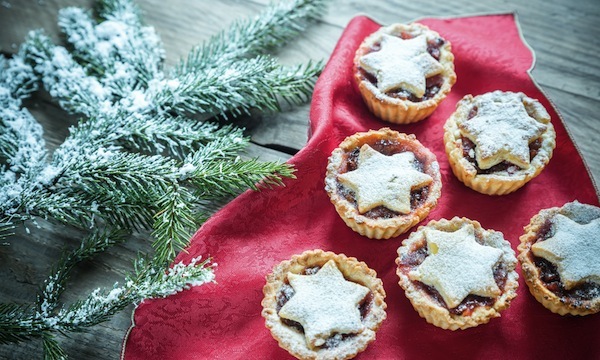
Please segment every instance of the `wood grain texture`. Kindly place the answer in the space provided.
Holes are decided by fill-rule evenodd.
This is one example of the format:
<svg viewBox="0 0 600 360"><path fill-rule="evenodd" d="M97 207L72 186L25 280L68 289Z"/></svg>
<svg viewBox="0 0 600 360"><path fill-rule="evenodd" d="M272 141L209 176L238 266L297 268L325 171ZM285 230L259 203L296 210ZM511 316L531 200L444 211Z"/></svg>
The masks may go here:
<svg viewBox="0 0 600 360"><path fill-rule="evenodd" d="M412 2L401 0L388 1L380 0L365 1L333 0L323 19L277 54L283 63L291 64L328 58L345 26L352 17L360 13L368 15L382 23L405 22L425 16L449 16L482 13L517 12L524 38L536 53L537 61L533 76L560 111L596 182L600 182L600 125L598 115L600 108L600 26L600 6L596 0L533 0L529 1L461 0L448 1L426 0ZM251 16L265 7L269 0L238 1L139 0L146 23L155 27L165 45L168 66L173 65L192 48L240 17ZM32 302L36 292L61 250L77 246L82 234L41 220L36 224L27 224L29 233L23 228L4 245L0 245L0 301ZM247 155L267 160L286 160L303 146L307 139L309 104L274 115L261 115L239 121L247 127L253 141ZM30 29L43 28L57 41L61 41L55 21L58 9L68 6L93 7L93 0L0 0L0 51L12 54ZM117 246L92 261L80 265L63 300L67 302L86 296L92 289L101 286L110 286L131 269L131 262L138 251L150 251L150 242L145 234L139 234L125 244ZM89 332L58 339L73 359L115 359L119 357L122 339L129 326L132 306L109 321L94 328ZM29 109L45 128L45 136L51 148L57 147L68 134L67 127L76 123L76 117L69 116L55 105L47 95L39 94L26 103ZM41 342L34 341L22 344L0 346L0 358L21 359L42 359Z"/></svg>

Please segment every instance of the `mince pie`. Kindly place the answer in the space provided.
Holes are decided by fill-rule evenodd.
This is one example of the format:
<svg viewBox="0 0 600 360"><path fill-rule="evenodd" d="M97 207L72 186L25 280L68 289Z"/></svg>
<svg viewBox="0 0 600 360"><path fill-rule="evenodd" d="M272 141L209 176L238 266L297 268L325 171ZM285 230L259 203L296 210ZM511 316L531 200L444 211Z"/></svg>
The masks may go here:
<svg viewBox="0 0 600 360"><path fill-rule="evenodd" d="M381 280L377 278L377 274L355 258L320 250L312 250L293 256L291 260L280 262L266 278L267 282L263 289L262 314L273 337L278 341L280 346L299 359L349 359L365 349L369 343L375 340L375 334L386 315L385 291Z"/></svg>
<svg viewBox="0 0 600 360"><path fill-rule="evenodd" d="M347 138L333 151L328 163L325 184L325 188L338 213L349 227L364 236L377 239L386 239L402 234L427 216L436 205L441 192L441 178L438 163L434 154L426 148L412 135L401 134L386 127L379 130L357 133Z"/></svg>
<svg viewBox="0 0 600 360"><path fill-rule="evenodd" d="M483 229L479 223L468 219L456 217L450 220L431 221L425 226L421 226L406 239L398 250L397 269L400 285L417 312L431 324L446 329L464 329L486 323L492 318L500 316L500 311L506 309L515 296L518 285L518 275L515 269L517 261L509 243L500 232Z"/></svg>
<svg viewBox="0 0 600 360"><path fill-rule="evenodd" d="M475 97L468 95L458 102L456 110L447 121L444 127L444 135L445 149L453 172L465 185L481 193L491 195L503 195L517 190L541 172L552 157L556 135L547 110L536 100L528 97L522 93L495 91Z"/></svg>
<svg viewBox="0 0 600 360"><path fill-rule="evenodd" d="M354 59L354 76L362 97L369 108L375 115L383 120L394 123L410 123L422 120L431 114L445 97L455 82L456 77L450 43L436 32L421 24L413 23L411 24L396 24L381 28L366 38L357 50Z"/></svg>
<svg viewBox="0 0 600 360"><path fill-rule="evenodd" d="M525 233L520 238L519 259L529 290L539 302L551 311L563 315L588 315L600 312L600 208L575 201L562 206L542 210L532 218L530 224L525 227Z"/></svg>

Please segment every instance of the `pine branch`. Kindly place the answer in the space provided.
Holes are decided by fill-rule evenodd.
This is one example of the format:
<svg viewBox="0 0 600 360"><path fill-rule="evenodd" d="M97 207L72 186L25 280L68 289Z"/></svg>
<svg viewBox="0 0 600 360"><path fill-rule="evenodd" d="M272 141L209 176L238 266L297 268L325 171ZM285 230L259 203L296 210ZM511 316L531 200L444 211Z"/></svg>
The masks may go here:
<svg viewBox="0 0 600 360"><path fill-rule="evenodd" d="M71 199L82 205L72 208L80 211L76 218L89 219L91 215L97 216L123 228L138 229L150 228L152 224L152 217L156 209L156 202L166 190L174 184L178 175L178 168L174 160L159 156L147 156L139 154L106 151L102 150L97 152L92 156L80 159L74 159L63 171L61 176L53 185L53 192L61 195L67 199ZM93 225L88 223L81 223L82 227Z"/></svg>
<svg viewBox="0 0 600 360"><path fill-rule="evenodd" d="M42 337L44 353L44 360L63 360L67 359L67 355L55 339L54 336L48 333L44 333Z"/></svg>
<svg viewBox="0 0 600 360"><path fill-rule="evenodd" d="M45 280L44 285L38 294L36 303L37 311L42 318L47 318L57 307L59 298L65 290L65 286L71 271L78 263L91 258L118 243L125 241L126 232L116 228L109 231L97 231L83 239L79 247L69 253L65 253L55 265L50 276Z"/></svg>
<svg viewBox="0 0 600 360"><path fill-rule="evenodd" d="M293 174L294 169L291 165L283 163L264 163L255 159L244 161L240 160L224 163L218 166L211 162L203 162L199 163L192 161L192 164L197 164L194 170L189 173L189 177L196 190L195 196L206 199L212 199L235 195L247 188L257 190L262 186L267 187L283 185L282 178L295 178Z"/></svg>
<svg viewBox="0 0 600 360"><path fill-rule="evenodd" d="M124 111L117 112L109 111L97 118L91 119L82 123L72 131L67 142L60 147L55 158L59 157L63 159L73 155L73 149L85 144L88 149L98 149L118 145L126 149L142 151L148 153L164 154L165 149L170 155L181 159L188 153L198 149L212 141L223 138L235 141L242 136L242 130L229 125L221 127L215 123L205 122L200 122L183 117L176 117L146 114L134 114Z"/></svg>
<svg viewBox="0 0 600 360"><path fill-rule="evenodd" d="M37 325L33 320L33 311L31 307L19 304L9 303L0 303L0 344L16 343L28 340L33 337L39 334L37 330Z"/></svg>
<svg viewBox="0 0 600 360"><path fill-rule="evenodd" d="M92 17L91 11L73 7L59 9L58 24L67 41L73 48L72 56L80 62L87 63L94 65L98 75L102 74L101 68L106 66L112 61L108 55L108 51L104 51L96 49L99 40L95 32L94 28L96 24Z"/></svg>
<svg viewBox="0 0 600 360"><path fill-rule="evenodd" d="M141 19L139 10L133 1L129 0L101 0L99 12L101 17L106 19L96 27L96 32L99 33L101 38L113 42L115 36L121 36L120 32L124 32L126 35L122 42L116 41L117 46L115 46L117 54L115 57L122 63L129 64L135 68L138 78L145 86L150 80L163 76L160 72L165 55L162 44L153 27L143 26Z"/></svg>
<svg viewBox="0 0 600 360"><path fill-rule="evenodd" d="M32 68L32 67L24 62L24 58L21 53L14 55L9 61L2 55L0 55L0 87L6 88L11 95L16 99L22 99L27 97L31 93L37 89L37 80Z"/></svg>
<svg viewBox="0 0 600 360"><path fill-rule="evenodd" d="M263 53L268 53L287 43L305 30L308 25L322 16L326 9L326 0L293 0L291 1L282 1L276 4L272 4L261 13L252 19L237 21L227 30L221 32L202 45L193 49L185 61L181 61L176 69L177 76L206 69L207 67L220 68L227 68L230 64L245 58L257 56Z"/></svg>
<svg viewBox="0 0 600 360"><path fill-rule="evenodd" d="M98 13L101 19L108 20L112 18L118 18L131 25L140 24L141 22L140 9L132 0L102 0L97 3Z"/></svg>
<svg viewBox="0 0 600 360"><path fill-rule="evenodd" d="M270 86L273 96L281 98L286 101L289 105L298 105L307 102L310 98L315 81L322 71L324 65L321 61L317 62L310 61L306 64L293 67L278 67L268 74L267 80ZM279 106L276 110L280 111Z"/></svg>
<svg viewBox="0 0 600 360"><path fill-rule="evenodd" d="M231 64L227 67L211 68L185 74L174 82L175 86L168 88L161 86L148 89L154 104L164 111L175 111L182 114L187 112L204 113L214 113L224 116L230 114L237 116L244 114L250 114L250 109L256 109L275 112L280 110L279 99L282 98L290 104L303 104L309 97L315 80L322 70L322 62L314 63L310 62L306 65L292 68L281 66L274 59L264 56L259 56L255 58L239 60Z"/></svg>
<svg viewBox="0 0 600 360"><path fill-rule="evenodd" d="M40 31L30 33L22 48L26 60L41 78L45 88L54 98L58 99L61 106L66 110L72 113L78 113L90 116L98 112L98 108L110 95L102 86L95 77L88 76L84 68L75 61L65 48L54 45L49 38Z"/></svg>
<svg viewBox="0 0 600 360"><path fill-rule="evenodd" d="M200 259L194 259L187 265L180 263L176 264L165 273L163 264L150 263L142 259L138 259L136 263L136 273L127 280L125 285L120 287L116 283L111 290L98 289L85 299L77 302L68 307L61 309L55 317L51 319L55 323L54 328L61 331L70 332L78 332L107 320L115 313L123 309L131 303L138 303L144 299L165 297L189 288L212 281L214 277L212 267L207 260L200 262Z"/></svg>
<svg viewBox="0 0 600 360"><path fill-rule="evenodd" d="M3 162L14 173L25 173L29 169L36 171L46 160L47 153L41 125L37 122L27 110L21 107L21 96L29 92L28 88L32 88L29 77L33 74L31 68L24 65L21 60L15 58L8 62L0 61L0 169ZM2 201L4 196L0 194L0 204L4 204L6 200ZM18 71L25 71L22 75L18 75ZM1 179L0 184L4 181L7 179Z"/></svg>
<svg viewBox="0 0 600 360"><path fill-rule="evenodd" d="M94 206L83 199L70 196L67 194L52 192L47 189L38 189L35 191L24 191L21 200L21 207L26 215L19 219L22 222L38 217L50 220L54 220L67 225L82 229L89 229L93 223L94 217Z"/></svg>
<svg viewBox="0 0 600 360"><path fill-rule="evenodd" d="M145 86L148 81L158 76L164 57L160 41L153 28L142 26L137 7L132 1L105 1L100 10L100 15L105 20L97 24L91 17L90 13L77 8L70 8L62 9L59 14L59 24L69 43L73 46L75 57L81 62L94 74L101 77L102 83L121 98L140 85Z"/></svg>
<svg viewBox="0 0 600 360"><path fill-rule="evenodd" d="M178 251L183 249L187 245L192 232L197 228L198 224L194 215L194 210L190 205L196 202L189 191L184 187L174 186L159 199L157 203L158 208L162 210L156 214L153 227L154 231L152 235L156 239L153 244L157 261L167 263L174 258Z"/></svg>
<svg viewBox="0 0 600 360"><path fill-rule="evenodd" d="M45 359L66 359L66 355L53 336L58 333L80 332L107 320L115 313L122 310L131 303L137 303L147 298L165 297L193 286L197 286L215 280L212 267L207 260L201 262L199 258L194 259L187 265L180 263L176 264L165 272L161 270L165 265L149 262L140 257L135 264L135 273L127 279L125 286L120 287L116 283L110 290L104 289L97 289L85 299L78 301L67 307L62 307L55 315L39 312L33 312L31 308L15 304L0 304L0 344L17 343L31 339L41 337L43 341ZM54 294L49 297L58 298Z"/></svg>
<svg viewBox="0 0 600 360"><path fill-rule="evenodd" d="M293 67L280 66L273 58L260 54L273 50L289 41L324 12L324 0L294 0L270 6L255 19L238 22L199 47L167 77L162 69L164 52L153 28L143 26L137 6L131 0L102 0L100 6L100 23L84 10L70 8L60 11L59 24L70 45L68 49L54 44L40 31L31 33L18 54L9 61L0 56L0 240L9 235L15 225L39 216L81 228L96 228L79 247L61 258L42 287L33 306L0 304L0 343L19 342L35 338L42 338L46 359L65 359L66 355L54 336L83 331L108 319L115 313L146 298L162 297L214 280L213 267L208 260L193 259L189 264L175 264L165 272L164 268L188 242L192 231L200 225L198 206L208 200L235 195L244 190L283 185L283 178L294 178L292 165L276 163L260 163L257 159L241 160L238 155L249 143L241 129L196 121L192 116L199 113L202 118L246 114L255 109L278 112L281 101L296 105L307 100L322 63L314 63ZM152 260L138 259L124 285L95 290L87 297L68 305L59 303L69 275L78 263L95 255L125 237L123 231L153 229L155 254ZM20 103L37 87L39 81L66 111L83 115L81 120L49 160L41 127Z"/></svg>

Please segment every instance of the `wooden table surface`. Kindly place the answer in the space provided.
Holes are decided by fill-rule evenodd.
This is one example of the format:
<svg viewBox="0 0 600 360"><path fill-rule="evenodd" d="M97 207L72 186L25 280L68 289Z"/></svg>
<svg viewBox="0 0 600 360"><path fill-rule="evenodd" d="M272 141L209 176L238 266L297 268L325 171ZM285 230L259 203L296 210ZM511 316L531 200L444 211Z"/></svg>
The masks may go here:
<svg viewBox="0 0 600 360"><path fill-rule="evenodd" d="M327 59L346 24L357 14L367 14L382 23L408 22L419 17L514 12L518 14L524 38L536 53L537 62L532 74L560 112L596 183L600 182L600 129L599 124L600 96L600 3L596 0L503 0L457 0L383 1L332 0L328 11L321 20L309 29L297 40L277 54L283 63L292 64L314 59ZM242 1L238 0L204 1L176 0L139 0L146 24L154 26L161 37L166 51L167 65L173 65L194 46L225 27L235 19L255 14L266 6L267 0ZM40 220L39 227L29 225L30 235L22 228L0 248L0 302L11 301L31 303L62 248L76 246L82 234ZM309 104L275 115L267 115L243 121L253 139L248 153L266 160L287 159L305 145L307 134ZM68 6L93 7L93 0L0 0L0 51L6 54L14 53L30 29L43 28L58 41L56 18L58 9ZM129 241L80 266L70 282L71 287L63 297L66 302L85 297L92 289L101 286L110 286L131 269L131 262L138 251L151 251L147 236L140 234ZM58 339L72 359L115 359L119 357L122 339L129 326L133 307L131 306L109 321L93 328L90 332ZM62 142L68 133L67 127L75 123L75 118L66 114L46 97L40 95L27 102L29 110L44 125L46 142L53 148ZM31 341L22 345L0 345L0 358L19 359L42 359L41 341Z"/></svg>

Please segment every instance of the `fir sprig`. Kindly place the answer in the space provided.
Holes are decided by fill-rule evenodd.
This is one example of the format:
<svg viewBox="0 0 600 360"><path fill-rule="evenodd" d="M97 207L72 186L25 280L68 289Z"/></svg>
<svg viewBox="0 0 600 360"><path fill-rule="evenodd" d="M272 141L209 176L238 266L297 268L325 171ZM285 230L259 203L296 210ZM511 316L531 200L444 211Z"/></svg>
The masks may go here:
<svg viewBox="0 0 600 360"><path fill-rule="evenodd" d="M164 264L150 261L140 258L134 264L134 272L127 277L124 285L114 284L112 288L95 290L87 298L77 301L70 305L59 307L58 300L71 271L80 261L87 260L123 239L124 232L114 231L110 233L95 233L83 241L80 247L63 255L54 271L45 282L34 307L15 304L0 304L0 344L4 343L19 342L35 338L42 338L46 359L64 359L66 355L54 338L55 334L83 331L91 326L104 322L112 315L133 303L137 303L147 298L164 297L194 286L200 285L214 280L213 267L208 260L192 259L188 264L178 263L164 271Z"/></svg>
<svg viewBox="0 0 600 360"><path fill-rule="evenodd" d="M181 75L211 67L215 68L224 67L241 59L253 57L270 52L284 45L306 29L308 25L321 17L325 11L326 1L322 0L291 0L272 4L261 13L252 19L245 19L234 22L228 30L223 31L212 37L208 41L192 50L186 59L181 61L176 68L176 72Z"/></svg>
<svg viewBox="0 0 600 360"><path fill-rule="evenodd" d="M99 14L103 21L96 23L89 12L81 9L72 7L60 10L58 24L65 34L67 40L73 47L75 57L83 63L90 73L101 75L100 81L114 93L122 96L140 85L145 85L150 80L156 77L160 77L160 67L164 59L164 51L161 45L160 40L152 27L143 26L141 21L138 7L132 2L128 0L104 0L99 5Z"/></svg>
<svg viewBox="0 0 600 360"><path fill-rule="evenodd" d="M118 243L125 241L127 233L120 229L116 228L109 231L96 231L84 239L82 241L79 247L69 253L65 253L55 265L49 277L45 280L44 285L37 296L36 307L36 311L42 317L47 317L54 312L59 305L59 299L65 289L67 281L73 268L80 262L91 258Z"/></svg>
<svg viewBox="0 0 600 360"><path fill-rule="evenodd" d="M69 112L83 114L90 117L99 112L99 107L107 98L110 94L94 76L88 76L83 66L77 63L71 54L63 47L55 46L47 35L40 31L32 31L27 40L21 47L26 60L34 69L42 81L45 88L53 98L57 99L62 107Z"/></svg>
<svg viewBox="0 0 600 360"><path fill-rule="evenodd" d="M285 168L281 168L278 164L268 163L263 163L255 159L247 161L236 161L223 163L218 166L213 162L202 162L189 173L190 180L196 189L195 194L198 197L211 199L234 195L247 188L257 190L261 186L267 187L283 185L281 178L294 178L293 169L289 167ZM273 177L269 175L275 172L282 177ZM192 160L192 164L197 163ZM211 189L209 193L206 189Z"/></svg>
<svg viewBox="0 0 600 360"><path fill-rule="evenodd" d="M164 269L188 243L191 234L207 215L199 209L206 202L235 195L244 190L284 185L284 178L294 178L294 168L288 164L239 157L250 141L238 127L197 120L251 114L253 110L279 111L281 103L299 104L307 100L322 66L320 62L294 66L282 66L270 55L265 54L288 42L324 12L324 0L293 0L271 5L254 19L239 21L194 50L175 69L163 70L164 52L154 29L143 25L138 8L131 0L100 0L98 21L87 11L75 8L62 9L58 21L69 47L58 46L41 31L32 31L17 54L10 59L0 58L0 240L10 236L14 227L39 216L92 232L77 248L60 259L41 288L35 303L31 305L0 304L0 343L19 342L34 338L42 339L46 359L63 359L67 357L57 341L56 335L82 331L105 320L129 304L153 297L162 297L213 280L213 267L209 260L194 259L188 264L176 264ZM90 295L69 305L62 304L60 300L70 273L79 263L126 239L131 231L152 229L154 256L148 261L143 256L134 262L134 271L123 284L93 291ZM41 85L67 111L82 117L62 144L50 155L43 138L43 129L21 102Z"/></svg>
<svg viewBox="0 0 600 360"><path fill-rule="evenodd" d="M280 65L272 58L264 56L259 56L254 58L238 60L232 63L228 67L201 69L181 75L178 80L172 88L161 86L159 91L150 88L155 104L161 109L166 111L208 113L216 113L222 115L230 114L234 116L249 114L251 109L258 109L270 111L280 111L280 99L292 104L299 104L307 101L314 85L314 81L322 69L322 62L310 62L303 66L289 67Z"/></svg>

